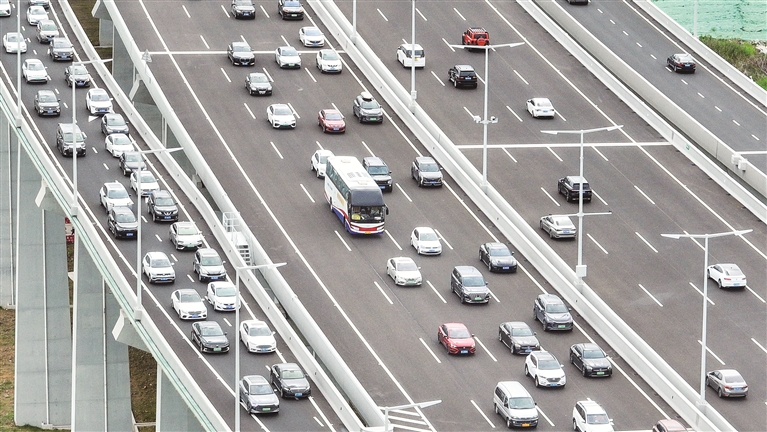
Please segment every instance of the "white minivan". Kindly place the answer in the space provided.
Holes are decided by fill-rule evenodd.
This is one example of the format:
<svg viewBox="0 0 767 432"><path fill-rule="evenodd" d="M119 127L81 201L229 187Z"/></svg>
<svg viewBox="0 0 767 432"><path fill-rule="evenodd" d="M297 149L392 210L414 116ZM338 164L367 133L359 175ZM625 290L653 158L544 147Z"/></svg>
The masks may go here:
<svg viewBox="0 0 767 432"><path fill-rule="evenodd" d="M397 60L405 67L412 67L413 65L417 68L425 68L425 60L424 51L421 45L417 44L401 44L397 50Z"/></svg>
<svg viewBox="0 0 767 432"><path fill-rule="evenodd" d="M505 421L508 428L517 427L536 427L538 423L538 413L536 408L536 404L532 397L522 385L522 384L516 381L504 381L497 384L494 392L493 401L495 412L501 416Z"/></svg>

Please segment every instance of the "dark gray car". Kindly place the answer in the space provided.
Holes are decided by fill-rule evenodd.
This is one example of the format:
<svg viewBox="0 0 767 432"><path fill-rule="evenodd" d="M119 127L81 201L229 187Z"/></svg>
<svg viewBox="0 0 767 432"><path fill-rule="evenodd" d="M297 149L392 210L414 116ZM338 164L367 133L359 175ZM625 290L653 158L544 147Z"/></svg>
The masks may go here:
<svg viewBox="0 0 767 432"><path fill-rule="evenodd" d="M305 398L311 396L311 387L306 375L300 367L294 363L280 363L272 366L270 370L270 379L271 383L276 389L281 397Z"/></svg>
<svg viewBox="0 0 767 432"><path fill-rule="evenodd" d="M232 65L251 66L255 64L255 57L248 43L239 41L230 43L227 49L227 55L232 64Z"/></svg>
<svg viewBox="0 0 767 432"><path fill-rule="evenodd" d="M34 99L34 106L35 110L39 116L47 116L45 115L59 116L61 111L60 108L60 101L55 93L51 90L38 90Z"/></svg>
<svg viewBox="0 0 767 432"><path fill-rule="evenodd" d="M166 190L155 190L150 192L147 201L148 212L152 217L152 221L178 221L178 207L172 195Z"/></svg>
<svg viewBox="0 0 767 432"><path fill-rule="evenodd" d="M233 16L237 19L241 18L246 19L255 19L256 15L256 11L254 5L251 0L232 0L231 7L231 12Z"/></svg>
<svg viewBox="0 0 767 432"><path fill-rule="evenodd" d="M101 130L104 135L109 135L115 133L120 133L128 135L130 131L128 123L121 114L113 113L109 113L102 116L101 126Z"/></svg>
<svg viewBox="0 0 767 432"><path fill-rule="evenodd" d="M472 266L455 266L451 274L451 291L457 295L460 299L461 303L488 303L490 298L490 292L485 281L483 276L479 270Z"/></svg>
<svg viewBox="0 0 767 432"><path fill-rule="evenodd" d="M191 337L192 343L196 344L202 353L221 353L228 352L230 345L226 334L217 322L213 321L200 321L192 324Z"/></svg>
<svg viewBox="0 0 767 432"><path fill-rule="evenodd" d="M57 61L72 61L74 57L74 49L72 44L67 38L63 37L54 37L50 40L49 47L49 54L52 60Z"/></svg>
<svg viewBox="0 0 767 432"><path fill-rule="evenodd" d="M544 331L553 330L573 330L573 321L569 309L559 297L553 294L540 294L536 299L534 303L534 318L542 323Z"/></svg>
<svg viewBox="0 0 767 432"><path fill-rule="evenodd" d="M362 163L363 167L383 191L390 192L392 191L393 187L391 172L385 162L379 157L372 156L374 157L364 157Z"/></svg>
<svg viewBox="0 0 767 432"><path fill-rule="evenodd" d="M280 401L267 380L262 375L249 375L242 378L239 385L239 396L240 402L244 403L248 413L275 413L279 412Z"/></svg>
<svg viewBox="0 0 767 432"><path fill-rule="evenodd" d="M128 207L111 207L108 212L108 218L107 222L108 228L115 238L128 238L132 239L136 238L138 226L138 222L135 215L133 213Z"/></svg>
<svg viewBox="0 0 767 432"><path fill-rule="evenodd" d="M120 155L119 160L119 166L125 176L126 176L133 172L133 171L146 169L146 165L140 152L134 151L124 152Z"/></svg>
<svg viewBox="0 0 767 432"><path fill-rule="evenodd" d="M583 376L598 377L608 377L612 375L612 366L605 353L597 344L591 343L582 343L572 345L570 351L570 363L580 370Z"/></svg>
<svg viewBox="0 0 767 432"><path fill-rule="evenodd" d="M490 242L480 245L479 251L479 260L489 267L487 268L492 272L507 272L516 273L518 265L516 260L513 256L513 252L511 252L505 244L497 242Z"/></svg>
<svg viewBox="0 0 767 432"><path fill-rule="evenodd" d="M66 67L64 75L65 81L70 88L73 84L77 87L89 87L91 82L91 77L84 65L73 64Z"/></svg>
<svg viewBox="0 0 767 432"><path fill-rule="evenodd" d="M512 354L527 354L535 350L540 350L540 344L535 334L527 324L523 322L505 322L500 324L499 329L499 340L510 348Z"/></svg>
<svg viewBox="0 0 767 432"><path fill-rule="evenodd" d="M246 78L245 87L248 91L250 95L272 95L272 85L265 73L250 73Z"/></svg>

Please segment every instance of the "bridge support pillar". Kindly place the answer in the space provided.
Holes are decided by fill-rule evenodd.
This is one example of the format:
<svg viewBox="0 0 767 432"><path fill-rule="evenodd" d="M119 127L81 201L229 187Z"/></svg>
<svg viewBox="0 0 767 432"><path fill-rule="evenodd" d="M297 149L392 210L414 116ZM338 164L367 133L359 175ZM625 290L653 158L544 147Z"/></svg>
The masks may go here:
<svg viewBox="0 0 767 432"><path fill-rule="evenodd" d="M13 258L16 241L15 236L15 219L16 197L14 193L16 186L16 173L18 158L18 139L8 118L0 115L0 308L15 307L14 276L15 261Z"/></svg>
<svg viewBox="0 0 767 432"><path fill-rule="evenodd" d="M157 389L156 428L157 432L173 431L202 432L204 431L199 421L185 403L174 386L167 378L160 367L158 365L157 374Z"/></svg>

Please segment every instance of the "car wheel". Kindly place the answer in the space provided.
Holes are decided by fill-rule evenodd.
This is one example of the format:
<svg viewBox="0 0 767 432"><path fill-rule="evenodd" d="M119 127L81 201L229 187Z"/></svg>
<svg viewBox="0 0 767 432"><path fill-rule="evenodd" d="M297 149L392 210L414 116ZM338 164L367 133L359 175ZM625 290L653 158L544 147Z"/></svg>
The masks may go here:
<svg viewBox="0 0 767 432"><path fill-rule="evenodd" d="M722 280L720 279L718 280L717 281L718 286L721 290L722 286Z"/></svg>
<svg viewBox="0 0 767 432"><path fill-rule="evenodd" d="M717 394L719 398L725 397L723 395L722 389L720 386L717 391Z"/></svg>
<svg viewBox="0 0 767 432"><path fill-rule="evenodd" d="M581 368L581 372L583 377L586 377L587 376L587 372L584 364Z"/></svg>
<svg viewBox="0 0 767 432"><path fill-rule="evenodd" d="M530 376L528 366L525 364L524 370L525 376Z"/></svg>
<svg viewBox="0 0 767 432"><path fill-rule="evenodd" d="M454 87L454 88L458 88L458 86L457 79L453 79Z"/></svg>
<svg viewBox="0 0 767 432"><path fill-rule="evenodd" d="M534 381L534 384L536 388L539 388L540 386L539 381L537 377L537 375L533 377Z"/></svg>
<svg viewBox="0 0 767 432"><path fill-rule="evenodd" d="M494 410L495 414L498 414L499 412L498 406L495 402L494 405Z"/></svg>
<svg viewBox="0 0 767 432"><path fill-rule="evenodd" d="M507 418L506 420L506 424L507 428L511 429L512 427L512 422L511 418Z"/></svg>
<svg viewBox="0 0 767 432"><path fill-rule="evenodd" d="M537 321L538 319L537 314L535 308L533 310L533 317L534 321Z"/></svg>
<svg viewBox="0 0 767 432"><path fill-rule="evenodd" d="M465 302L465 296L460 293L459 294L456 290L456 294L458 294L459 295L461 304L464 304Z"/></svg>
<svg viewBox="0 0 767 432"><path fill-rule="evenodd" d="M573 429L574 431L578 431L578 429L577 424L575 419L573 419Z"/></svg>
<svg viewBox="0 0 767 432"><path fill-rule="evenodd" d="M553 239L554 238L553 231L551 230L549 230L548 233L551 239Z"/></svg>
<svg viewBox="0 0 767 432"><path fill-rule="evenodd" d="M544 332L547 332L548 330L548 323L545 317L542 322Z"/></svg>

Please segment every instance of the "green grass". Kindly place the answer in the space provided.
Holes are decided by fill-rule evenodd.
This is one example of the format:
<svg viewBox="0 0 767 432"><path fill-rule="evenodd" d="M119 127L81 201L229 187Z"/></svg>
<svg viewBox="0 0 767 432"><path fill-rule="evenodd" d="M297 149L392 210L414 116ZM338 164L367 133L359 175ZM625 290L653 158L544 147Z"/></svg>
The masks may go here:
<svg viewBox="0 0 767 432"><path fill-rule="evenodd" d="M767 55L757 50L753 44L746 41L734 39L718 39L707 36L701 36L699 40L747 76L752 78L759 85L767 91Z"/></svg>

